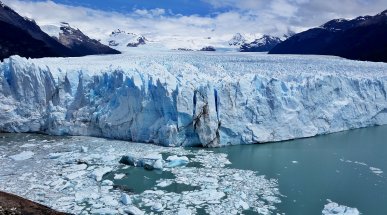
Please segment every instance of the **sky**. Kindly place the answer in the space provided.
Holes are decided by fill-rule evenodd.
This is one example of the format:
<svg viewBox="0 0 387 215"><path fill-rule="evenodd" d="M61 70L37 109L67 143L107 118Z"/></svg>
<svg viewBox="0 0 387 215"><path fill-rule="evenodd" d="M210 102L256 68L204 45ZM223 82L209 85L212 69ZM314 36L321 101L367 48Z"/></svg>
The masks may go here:
<svg viewBox="0 0 387 215"><path fill-rule="evenodd" d="M387 9L387 0L382 0L1 0L22 15L33 19L40 25L57 25L62 21L70 23L70 25L78 28L93 38L102 39L115 29L119 29L152 37L211 37L226 38L238 33L259 35L266 34L281 36L290 31L299 32L309 28L319 26L332 19L339 18L354 18L361 15L373 15Z"/></svg>

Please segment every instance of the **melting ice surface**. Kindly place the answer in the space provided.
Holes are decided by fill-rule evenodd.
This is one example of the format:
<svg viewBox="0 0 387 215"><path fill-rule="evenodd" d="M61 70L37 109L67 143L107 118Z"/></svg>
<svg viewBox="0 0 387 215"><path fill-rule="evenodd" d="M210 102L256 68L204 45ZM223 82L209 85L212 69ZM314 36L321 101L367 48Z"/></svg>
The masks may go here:
<svg viewBox="0 0 387 215"><path fill-rule="evenodd" d="M172 52L135 52L117 56L94 56L78 58L51 58L28 60L18 57L11 57L0 64L0 130L11 132L40 132L59 135L76 135L95 136L149 143L155 143L167 146L190 146L194 145L213 146L278 141L311 136L387 123L387 63L356 62L335 57L319 56L291 56L233 53L193 53Z"/></svg>

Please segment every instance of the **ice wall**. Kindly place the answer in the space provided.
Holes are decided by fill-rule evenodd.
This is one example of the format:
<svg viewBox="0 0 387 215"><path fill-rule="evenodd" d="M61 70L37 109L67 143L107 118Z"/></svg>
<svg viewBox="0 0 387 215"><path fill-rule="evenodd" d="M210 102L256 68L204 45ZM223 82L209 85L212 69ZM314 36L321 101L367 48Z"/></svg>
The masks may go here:
<svg viewBox="0 0 387 215"><path fill-rule="evenodd" d="M212 55L204 56L193 54L185 55L170 53L165 55L145 56L128 56L118 60L111 57L93 57L81 58L29 60L18 57L11 57L0 64L0 131L11 132L38 132L57 135L87 135L158 144L169 146L186 146L199 145L212 147L231 144L246 144L293 139L369 126L387 124L387 64L358 62L334 58L322 58L282 57L239 55Z"/></svg>

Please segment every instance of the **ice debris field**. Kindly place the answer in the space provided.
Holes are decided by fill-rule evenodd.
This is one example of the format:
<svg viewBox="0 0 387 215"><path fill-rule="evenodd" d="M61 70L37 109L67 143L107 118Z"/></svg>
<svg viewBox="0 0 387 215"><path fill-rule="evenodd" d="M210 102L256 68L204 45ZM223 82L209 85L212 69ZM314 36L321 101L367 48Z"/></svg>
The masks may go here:
<svg viewBox="0 0 387 215"><path fill-rule="evenodd" d="M58 210L75 214L132 214L136 215L151 214L177 214L181 215L200 214L287 214L277 208L282 199L287 197L281 194L278 181L272 178L268 178L255 171L231 168L227 154L214 152L208 149L169 148L147 144L103 139L90 137L59 137L30 134L1 134L0 143L0 162L3 166L0 170L0 190L16 194L48 206ZM327 215L341 214L348 215L357 215L361 213L355 208L348 207L328 200L321 208L322 214Z"/></svg>
<svg viewBox="0 0 387 215"><path fill-rule="evenodd" d="M206 146L210 147L233 144L247 144L277 141L306 137L368 126L387 124L387 64L383 63L360 62L342 59L337 57L321 56L268 55L264 54L232 53L172 52L135 52L118 56L94 56L78 58L49 58L29 60L15 56L5 60L0 65L0 130L8 132L38 132L57 135L78 135L103 137L147 143L154 143L166 146Z"/></svg>
<svg viewBox="0 0 387 215"><path fill-rule="evenodd" d="M38 202L58 210L78 214L141 214L153 212L157 214L213 214L239 214L244 211L257 212L261 214L270 214L276 211L276 204L281 203L277 180L268 178L253 171L234 169L226 166L230 163L226 154L218 153L203 149L189 150L182 148L169 148L153 145L101 139L89 137L72 137L66 138L48 137L41 135L21 135L14 140L8 139L12 136L4 134L4 139L0 139L0 162L3 166L0 170L0 190L13 193ZM168 173L168 177L158 176L153 182L144 175L132 173L137 169L156 174L163 174ZM143 190L132 190L140 184L135 180L146 181L151 185ZM185 186L185 190L172 190L168 187ZM123 164L129 158L137 163ZM143 165L138 165L142 161L149 166L145 171ZM127 179L124 185L119 181Z"/></svg>

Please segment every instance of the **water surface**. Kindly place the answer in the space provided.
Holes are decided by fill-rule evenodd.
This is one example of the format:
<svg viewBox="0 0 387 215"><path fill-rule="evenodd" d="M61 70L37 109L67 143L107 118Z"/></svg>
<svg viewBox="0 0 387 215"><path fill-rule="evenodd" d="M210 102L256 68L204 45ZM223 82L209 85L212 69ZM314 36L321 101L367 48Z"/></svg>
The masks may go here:
<svg viewBox="0 0 387 215"><path fill-rule="evenodd" d="M151 210L149 204L167 195L171 198L185 198L191 194L214 188L219 192L224 192L226 197L216 200L225 208L224 213L232 209L224 198L238 198L238 191L247 185L251 187L244 190L249 198L254 197L254 189L259 186L263 187L281 200L268 203L263 202L255 207L243 211L244 214L254 214L253 209L267 205L272 213L299 214L320 214L329 199L339 204L358 209L363 214L384 214L387 210L387 177L383 171L387 171L387 126L379 126L296 140L265 144L232 146L212 149L192 148L167 148L158 146L87 137L59 137L31 134L0 134L0 161L3 165L0 171L0 189L23 196L63 211L81 211L98 212L101 205L112 211L116 209L115 205L109 206L110 200L103 197L110 196L118 203L122 192L133 193L136 206L144 210ZM135 153L139 156L157 152L163 155L164 161L168 155L184 155L190 158L190 163L185 167L160 171L148 171L138 167L128 167L118 163L120 156ZM101 189L105 186L94 180L92 171L101 167L111 167L112 171L107 173L103 178L114 181L113 189ZM68 180L68 174L76 172L79 159L88 162L88 168L83 176ZM187 202L186 206L199 214L205 214L213 203L209 202L199 207ZM15 161L9 157L24 151L33 151L32 157L25 160ZM97 198L76 202L79 196L93 194ZM164 211L177 212L180 203L178 202L170 207L166 207ZM162 191L162 194L143 194L150 190ZM168 186L156 186L162 181L167 182L174 181ZM240 176L249 184L238 185ZM80 152L81 146L88 147L88 153ZM116 174L125 174L124 178L114 179ZM74 185L73 189L68 189L67 181ZM67 183L53 186L59 180ZM267 178L252 177L248 174L253 174ZM188 183L178 183L187 177ZM69 173L64 173L62 169L71 169ZM253 202L266 198L261 196ZM278 188L281 195L274 191ZM61 155L52 157L52 153ZM226 186L226 182L233 184ZM169 199L164 199L166 204Z"/></svg>
<svg viewBox="0 0 387 215"><path fill-rule="evenodd" d="M328 199L343 205L357 208L363 214L385 214L387 210L387 179L385 173L375 174L369 168L374 167L387 171L387 126L379 126L342 132L310 138L266 144L235 146L215 149L216 152L227 153L233 168L254 170L269 177L278 179L280 192L287 197L281 198L282 203L278 205L279 211L289 214L320 214Z"/></svg>

